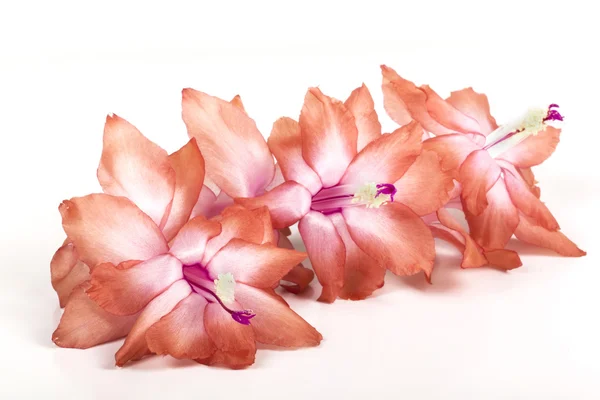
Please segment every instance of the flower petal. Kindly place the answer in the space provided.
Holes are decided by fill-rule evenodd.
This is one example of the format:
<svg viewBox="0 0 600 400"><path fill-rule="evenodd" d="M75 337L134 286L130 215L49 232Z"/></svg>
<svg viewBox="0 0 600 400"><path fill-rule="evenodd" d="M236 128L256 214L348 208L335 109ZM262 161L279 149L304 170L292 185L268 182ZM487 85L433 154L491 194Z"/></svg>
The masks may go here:
<svg viewBox="0 0 600 400"><path fill-rule="evenodd" d="M175 187L175 173L170 164L167 152L146 138L135 127L125 120L115 115L109 115L106 120L103 143L103 150L98 171L98 179L105 193L129 198L158 225L162 227L167 220L169 206L173 198Z"/></svg>
<svg viewBox="0 0 600 400"><path fill-rule="evenodd" d="M299 124L291 118L284 117L277 120L274 124L268 140L268 146L277 160L285 179L298 182L310 191L314 196L322 187L321 180L315 171L307 165L302 155L302 138Z"/></svg>
<svg viewBox="0 0 600 400"><path fill-rule="evenodd" d="M412 275L424 271L428 281L431 275L435 254L434 240L428 227L416 214L407 207L399 203L393 202L376 209L369 209L365 207L350 207L343 209L343 214L351 236L354 241L366 254L397 275Z"/></svg>
<svg viewBox="0 0 600 400"><path fill-rule="evenodd" d="M514 233L517 238L524 242L552 250L561 255L569 257L580 257L586 255L586 252L578 248L576 244L569 239L561 231L550 231L538 225L530 218L525 215L521 214L518 225Z"/></svg>
<svg viewBox="0 0 600 400"><path fill-rule="evenodd" d="M93 194L64 201L59 207L62 218L63 227L68 237L74 244L82 261L90 267L102 262L109 262L115 264L128 260L145 260L168 251L167 243L161 232L154 222L128 199L123 197L116 197L104 194Z"/></svg>
<svg viewBox="0 0 600 400"><path fill-rule="evenodd" d="M341 213L335 213L329 217L333 223L338 233L342 239L346 250L344 274L344 285L339 295L341 298L353 300L361 300L366 298L372 294L376 289L383 288L386 269L380 265L376 261L361 250L352 239L348 231L344 218Z"/></svg>
<svg viewBox="0 0 600 400"><path fill-rule="evenodd" d="M429 113L427 106L427 94L422 90L418 88L411 82L402 78L392 69L382 64L383 83L382 86L384 97L384 107L389 116L400 125L405 125L409 123L413 120L417 121L425 130L437 135L452 133L453 131L445 127L436 121Z"/></svg>
<svg viewBox="0 0 600 400"><path fill-rule="evenodd" d="M477 121L466 115L441 98L436 92L427 85L423 85L420 89L425 93L427 98L426 103L427 110L432 118L442 125L451 130L456 132L467 133L473 133L480 134L481 129Z"/></svg>
<svg viewBox="0 0 600 400"><path fill-rule="evenodd" d="M51 283L59 298L60 308L65 307L68 299L73 289L85 281L89 279L89 267L79 260L79 256L73 244L67 242L56 251L50 263L51 277Z"/></svg>
<svg viewBox="0 0 600 400"><path fill-rule="evenodd" d="M518 212L511 200L503 180L499 178L492 188L487 193L487 197L488 205L482 213L478 215L473 215L464 207L465 216L469 224L470 234L476 241L481 246L486 250L492 250L503 249L506 245L514 232L519 222L519 217Z"/></svg>
<svg viewBox="0 0 600 400"><path fill-rule="evenodd" d="M256 348L255 338L252 326L240 324L232 319L231 315L224 310L221 306L215 303L211 303L206 306L204 314L204 321L205 329L217 348L215 354L207 359L198 359L198 361L209 365L220 364L234 369L246 367L254 363ZM234 302L230 305L232 309L241 309L243 308L238 302Z"/></svg>
<svg viewBox="0 0 600 400"><path fill-rule="evenodd" d="M205 159L207 173L216 184L231 197L251 197L261 193L273 178L274 172L274 166L273 159L264 139L258 130L254 121L242 110L235 105L220 99L189 88L182 91L182 115L190 137L195 137Z"/></svg>
<svg viewBox="0 0 600 400"><path fill-rule="evenodd" d="M362 150L368 144L381 136L381 125L374 107L374 103L371 95L367 87L363 84L362 86L354 90L344 104L354 116L358 132L357 141L357 151Z"/></svg>
<svg viewBox="0 0 600 400"><path fill-rule="evenodd" d="M357 130L353 115L341 102L325 95L317 88L310 88L306 95L299 121L302 137L302 154L305 161L319 176L324 187L331 187L339 182L346 169L356 154L357 150Z"/></svg>
<svg viewBox="0 0 600 400"><path fill-rule="evenodd" d="M201 215L192 219L183 226L171 243L170 253L176 257L185 265L192 265L201 262L205 254L205 250L208 242L222 232L221 224L217 221L213 220L208 220Z"/></svg>
<svg viewBox="0 0 600 400"><path fill-rule="evenodd" d="M207 267L212 279L217 278L218 274L232 273L236 281L260 288L269 288L279 283L283 276L299 263L306 258L306 253L277 247L271 244L256 244L237 239L233 239L222 248L211 260Z"/></svg>
<svg viewBox="0 0 600 400"><path fill-rule="evenodd" d="M155 297L164 291L176 281L183 278L182 265L178 259L166 253L141 263L115 266L109 263L100 264L95 267L91 274L91 285L87 292L88 296L104 309L115 315L131 315L137 313Z"/></svg>
<svg viewBox="0 0 600 400"><path fill-rule="evenodd" d="M282 283L279 285L287 291L296 294L303 292L314 278L314 272L310 269L306 268L301 264L299 264L294 267L281 279ZM279 232L277 245L280 247L293 250L294 247L289 238L283 232Z"/></svg>
<svg viewBox="0 0 600 400"><path fill-rule="evenodd" d="M492 159L487 151L483 150L478 150L471 153L462 164L459 173L459 180L462 186L462 192L461 194L465 208L471 213L475 215L481 214L488 204L487 196L486 195L489 191L499 179L501 174L501 170L497 163Z"/></svg>
<svg viewBox="0 0 600 400"><path fill-rule="evenodd" d="M220 213L220 211L217 212L213 211L216 200L217 202L217 197L212 190L205 185L203 185L198 198L194 206L190 215L190 219L200 215L205 217L210 218Z"/></svg>
<svg viewBox="0 0 600 400"><path fill-rule="evenodd" d="M230 103L246 113L247 114L240 95L236 95L231 101L230 99Z"/></svg>
<svg viewBox="0 0 600 400"><path fill-rule="evenodd" d="M545 130L533 136L530 136L517 145L498 155L498 158L505 160L521 168L526 168L538 165L547 159L554 151L559 143L561 130L553 127L547 126Z"/></svg>
<svg viewBox="0 0 600 400"><path fill-rule="evenodd" d="M389 134L384 135L369 144L357 155L349 166L340 183L345 184L350 183L363 184L372 182L377 183L392 183L400 179L413 163L421 152L422 147L421 140L423 130L418 123L413 122Z"/></svg>
<svg viewBox="0 0 600 400"><path fill-rule="evenodd" d="M473 152L482 149L466 135L456 134L449 134L425 140L423 143L423 150L430 150L436 152L440 158L443 171L451 171L454 177L458 179L458 174L460 167L468 156Z"/></svg>
<svg viewBox="0 0 600 400"><path fill-rule="evenodd" d="M502 249L486 251L485 250L484 254L487 260L487 264L504 270L511 270L523 266L519 256L517 252L510 250Z"/></svg>
<svg viewBox="0 0 600 400"><path fill-rule="evenodd" d="M512 202L520 211L534 220L539 225L548 230L553 231L560 229L559 224L544 203L537 197L531 191L523 180L512 172L508 170L504 169L504 181Z"/></svg>
<svg viewBox="0 0 600 400"><path fill-rule="evenodd" d="M267 206L270 213L274 229L281 229L292 225L302 218L310 209L312 198L311 193L303 186L293 181L287 181L261 196L249 198L236 198L235 202L249 209L254 209Z"/></svg>
<svg viewBox="0 0 600 400"><path fill-rule="evenodd" d="M321 301L331 303L337 298L343 286L344 282L345 249L343 242L331 220L327 216L315 211L311 211L304 217L299 222L298 228L303 240L313 268L322 287L322 292L318 300Z"/></svg>
<svg viewBox="0 0 600 400"><path fill-rule="evenodd" d="M155 354L164 355L168 354L178 359L194 359L210 357L216 351L216 347L210 338L204 326L204 318L205 308L208 304L207 300L200 295L193 293L179 302L172 311L164 316L147 330L145 335L149 350Z"/></svg>
<svg viewBox="0 0 600 400"><path fill-rule="evenodd" d="M468 88L453 92L452 92L450 97L445 101L464 114L477 121L480 129L479 134L487 135L499 127L498 126L494 118L491 116L489 103L486 95L475 92L472 88Z"/></svg>
<svg viewBox="0 0 600 400"><path fill-rule="evenodd" d="M244 308L253 310L257 315L251 320L251 325L254 330L256 341L267 344L288 347L317 346L322 339L322 335L313 327L297 314L288 306L264 291L248 285L241 284L236 287L236 297L239 302Z"/></svg>
<svg viewBox="0 0 600 400"><path fill-rule="evenodd" d="M417 158L404 175L395 184L397 192L395 196L395 201L404 204L421 217L437 210L448 202L455 186L451 173L443 171L438 154L432 151L423 151Z"/></svg>
<svg viewBox="0 0 600 400"><path fill-rule="evenodd" d="M163 233L168 241L172 239L183 225L187 222L199 198L203 185L205 168L204 167L204 160L196 144L196 140L192 138L188 143L179 150L169 156L169 160L176 175L176 182L172 205Z"/></svg>
<svg viewBox="0 0 600 400"><path fill-rule="evenodd" d="M123 366L129 361L141 359L150 353L146 339L146 334L147 330L164 316L170 312L179 302L187 297L192 291L189 284L184 280L179 280L173 284L165 291L150 302L141 313L133 326L121 348L116 353L115 358L117 366Z"/></svg>
<svg viewBox="0 0 600 400"><path fill-rule="evenodd" d="M138 316L116 316L104 310L88 297L85 292L89 287L89 282L84 282L72 291L59 324L52 336L54 343L60 347L84 349L121 338L127 335Z"/></svg>

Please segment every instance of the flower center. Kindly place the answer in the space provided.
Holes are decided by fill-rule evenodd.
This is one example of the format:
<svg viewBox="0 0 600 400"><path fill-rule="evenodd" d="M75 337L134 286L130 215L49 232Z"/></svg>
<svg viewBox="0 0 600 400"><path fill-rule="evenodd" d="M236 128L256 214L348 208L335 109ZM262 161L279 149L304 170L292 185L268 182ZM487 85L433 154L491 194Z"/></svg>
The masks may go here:
<svg viewBox="0 0 600 400"><path fill-rule="evenodd" d="M203 295L208 301L212 303L216 301L223 309L231 315L234 320L244 325L250 325L250 320L256 315L250 310L243 310L239 311L233 310L226 305L235 301L235 279L231 273L219 274L217 279L211 280L207 269L198 264L188 265L183 267L183 273L184 277L196 293Z"/></svg>
<svg viewBox="0 0 600 400"><path fill-rule="evenodd" d="M393 184L387 183L367 183L363 185L354 185L350 184L344 185L339 185L323 189L312 198L311 209L322 213L326 215L337 212L341 212L343 208L348 207L364 206L368 208L378 208L383 205L394 201L394 196L397 190Z"/></svg>
<svg viewBox="0 0 600 400"><path fill-rule="evenodd" d="M563 116L559 113L557 104L551 104L547 109L537 108L531 108L524 117L515 122L501 126L486 137L484 148L494 158L515 146L530 136L535 136L546 129L547 126L557 121L563 121Z"/></svg>

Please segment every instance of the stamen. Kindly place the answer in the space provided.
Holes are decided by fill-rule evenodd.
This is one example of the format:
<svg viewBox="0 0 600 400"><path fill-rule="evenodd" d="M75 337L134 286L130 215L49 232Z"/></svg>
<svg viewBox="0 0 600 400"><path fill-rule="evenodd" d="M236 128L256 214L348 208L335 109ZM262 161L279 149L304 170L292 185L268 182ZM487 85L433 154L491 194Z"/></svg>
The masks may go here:
<svg viewBox="0 0 600 400"><path fill-rule="evenodd" d="M383 183L385 184L377 184L376 186L378 190L376 196L374 197L377 197L382 194L391 196L390 197L390 201L393 202L394 200L394 196L397 192L397 190L394 185L387 183Z"/></svg>
<svg viewBox="0 0 600 400"><path fill-rule="evenodd" d="M218 297L226 303L232 303L235 299L235 281L233 276L230 272L225 274L219 274L217 279L214 280L215 290Z"/></svg>
<svg viewBox="0 0 600 400"><path fill-rule="evenodd" d="M352 199L352 203L359 205L364 205L368 208L378 208L387 203L394 201L394 195L396 194L397 190L393 184L386 183L382 184L368 183L359 188Z"/></svg>

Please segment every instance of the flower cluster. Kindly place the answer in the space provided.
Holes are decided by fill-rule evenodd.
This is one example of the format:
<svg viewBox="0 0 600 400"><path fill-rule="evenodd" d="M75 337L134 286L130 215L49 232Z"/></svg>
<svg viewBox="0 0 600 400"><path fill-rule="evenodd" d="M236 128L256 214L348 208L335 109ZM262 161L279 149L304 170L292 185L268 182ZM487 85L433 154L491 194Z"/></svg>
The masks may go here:
<svg viewBox="0 0 600 400"><path fill-rule="evenodd" d="M67 238L51 260L51 279L64 312L52 340L61 347L84 348L126 337L115 358L119 367L153 353L238 369L253 364L258 343L286 347L317 346L323 336L290 308L276 290L280 287L295 294L304 290L316 276L322 287L319 301L331 303L338 299L363 300L383 286L386 269L397 275L421 274L431 283L436 252L434 237L451 243L463 254L461 268L492 266L507 270L522 266L518 253L505 248L511 237L571 257L585 254L559 230L559 225L542 200L531 168L545 161L558 145L560 130L556 124L564 120L555 103L544 109L532 109L513 122L499 126L491 115L487 97L470 89L459 90L444 100L428 86L418 87L383 65L383 90L385 110L400 128L384 135L370 93L364 85L354 90L345 102L329 97L316 88L308 89L298 121L285 117L276 121L266 142L237 96L229 102L192 89L183 89L182 114L190 139L182 148L171 155L142 135L135 127L115 114L107 117L97 178L104 192L63 201L59 208ZM290 228L296 222L307 252L296 251L289 240ZM308 255L313 270L301 265Z"/></svg>

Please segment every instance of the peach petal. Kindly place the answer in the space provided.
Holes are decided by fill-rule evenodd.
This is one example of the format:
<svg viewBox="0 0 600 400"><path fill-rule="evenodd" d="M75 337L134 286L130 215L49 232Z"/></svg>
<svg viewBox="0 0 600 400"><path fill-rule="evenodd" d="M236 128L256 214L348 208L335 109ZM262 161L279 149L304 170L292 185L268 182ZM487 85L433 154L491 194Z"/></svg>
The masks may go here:
<svg viewBox="0 0 600 400"><path fill-rule="evenodd" d="M52 336L54 343L60 347L86 349L104 343L118 339L127 335L138 316L115 316L104 310L88 297L85 292L89 287L89 282L84 282L72 291L59 324Z"/></svg>
<svg viewBox="0 0 600 400"><path fill-rule="evenodd" d="M162 227L168 215L168 210L174 195L176 178L166 151L146 138L130 123L116 115L109 115L106 120L103 143L103 151L97 173L99 182L105 193L117 196L127 197L132 201L158 225Z"/></svg>
<svg viewBox="0 0 600 400"><path fill-rule="evenodd" d="M179 302L187 297L192 291L188 283L184 280L179 280L171 285L168 289L151 301L140 314L128 335L124 343L115 356L116 366L124 366L127 362L137 360L142 358L150 353L146 339L146 334L147 330L164 316L170 312Z"/></svg>
<svg viewBox="0 0 600 400"><path fill-rule="evenodd" d="M311 193L303 186L293 181L287 181L261 196L250 198L236 198L235 202L251 210L265 206L268 207L274 228L279 229L287 227L299 221L310 209L312 198Z"/></svg>
<svg viewBox="0 0 600 400"><path fill-rule="evenodd" d="M51 283L59 298L60 308L65 307L68 299L73 289L85 281L89 279L89 267L79 260L79 256L73 244L67 242L56 251L50 263L51 277Z"/></svg>
<svg viewBox="0 0 600 400"><path fill-rule="evenodd" d="M480 134L481 129L477 121L461 112L443 99L432 89L427 85L423 85L420 89L426 94L427 98L426 104L427 110L433 119L450 130L463 133L473 133Z"/></svg>
<svg viewBox="0 0 600 400"><path fill-rule="evenodd" d="M434 240L428 227L413 211L400 203L394 202L382 206L376 209L370 209L363 207L351 207L343 209L343 214L351 236L354 241L366 254L397 275L411 275L424 272L428 281L431 275L435 254Z"/></svg>
<svg viewBox="0 0 600 400"><path fill-rule="evenodd" d="M283 276L289 272L292 268L306 258L306 253L277 247L271 244L256 244L237 239L233 239L222 248L211 260L207 267L212 279L217 278L218 274L232 273L236 281L260 288L269 288L279 283Z"/></svg>
<svg viewBox="0 0 600 400"><path fill-rule="evenodd" d="M188 221L200 195L203 185L205 168L204 167L204 161L196 143L195 139L191 139L188 143L179 150L168 157L176 176L175 189L172 205L166 225L163 229L163 233L168 241L172 239L183 225Z"/></svg>
<svg viewBox="0 0 600 400"><path fill-rule="evenodd" d="M247 114L244 106L240 95L236 95L231 101L230 99L230 103L246 113Z"/></svg>
<svg viewBox="0 0 600 400"><path fill-rule="evenodd" d="M437 211L437 217L442 226L440 227L430 226L434 236L453 244L457 249L463 253L463 259L461 265L462 268L477 268L487 264L487 260L483 253L482 249L478 246L474 240L455 218L447 210L443 208Z"/></svg>
<svg viewBox="0 0 600 400"><path fill-rule="evenodd" d="M261 193L273 178L274 172L274 166L273 159L264 139L258 130L254 121L242 110L235 105L220 99L189 88L182 91L182 115L190 137L195 137L205 159L207 173L218 186L231 197L251 197Z"/></svg>
<svg viewBox="0 0 600 400"><path fill-rule="evenodd" d="M303 292L307 288L314 278L314 272L310 269L305 267L301 264L298 264L289 271L281 280L281 287L287 291L296 294ZM277 245L282 248L291 249L295 249L288 236L292 233L287 234L287 232L279 233Z"/></svg>
<svg viewBox="0 0 600 400"><path fill-rule="evenodd" d="M314 195L322 188L321 180L315 171L307 165L302 155L302 139L300 126L297 122L290 118L285 117L277 120L274 124L268 140L268 144L270 149L277 160L285 179L297 182L305 187Z"/></svg>
<svg viewBox="0 0 600 400"><path fill-rule="evenodd" d="M185 265L192 265L201 262L205 254L205 250L208 242L222 232L221 224L217 221L213 220L208 220L202 216L198 216L186 223L177 234L171 243L170 253L176 257Z"/></svg>
<svg viewBox="0 0 600 400"><path fill-rule="evenodd" d="M354 90L344 104L354 116L358 132L357 141L357 151L361 151L366 145L380 137L382 132L380 123L376 112L374 108L374 104L373 99L367 87L363 84L362 86Z"/></svg>
<svg viewBox="0 0 600 400"><path fill-rule="evenodd" d="M548 126L545 130L533 136L530 136L515 146L497 156L499 158L507 161L520 168L527 168L538 165L550 157L555 150L559 142L561 130L553 127Z"/></svg>
<svg viewBox="0 0 600 400"><path fill-rule="evenodd" d="M206 358L213 355L216 349L204 326L204 317L205 309L208 303L205 297L192 293L176 305L174 309L151 326L146 332L146 341L151 352L161 355L170 355L178 359L191 359Z"/></svg>
<svg viewBox="0 0 600 400"><path fill-rule="evenodd" d="M477 150L469 155L460 167L459 176L459 180L462 186L462 193L463 203L466 209L471 213L475 215L481 214L488 204L487 193L499 179L502 171L496 162L492 159L487 151L483 150Z"/></svg>
<svg viewBox="0 0 600 400"><path fill-rule="evenodd" d="M203 185L198 198L192 210L190 215L190 219L200 215L209 218L219 214L221 210L217 211L213 211L216 200L217 202L217 197L211 189L205 185Z"/></svg>
<svg viewBox="0 0 600 400"><path fill-rule="evenodd" d="M484 254L487 260L487 264L504 270L511 270L523 266L519 256L517 252L510 250L502 249L486 251L485 250Z"/></svg>
<svg viewBox="0 0 600 400"><path fill-rule="evenodd" d="M318 300L321 301L331 303L337 298L343 286L344 282L345 249L343 242L331 220L326 216L316 211L312 211L300 220L298 228L303 240L308 254L317 277L323 288L320 296Z"/></svg>
<svg viewBox="0 0 600 400"><path fill-rule="evenodd" d="M576 244L569 239L561 231L550 231L541 226L537 225L533 220L525 215L521 214L518 225L515 231L515 236L521 241L545 248L552 250L561 255L569 257L580 257L586 255L586 252L578 248Z"/></svg>
<svg viewBox="0 0 600 400"><path fill-rule="evenodd" d="M168 251L167 243L160 230L150 217L144 213L129 200L123 197L116 197L104 194L92 194L86 196L63 201L59 208L62 218L63 227L68 237L74 244L82 261L90 267L102 262L109 262L115 264L128 260L145 260Z"/></svg>
<svg viewBox="0 0 600 400"><path fill-rule="evenodd" d="M423 150L430 150L436 152L440 158L443 171L450 171L456 179L458 177L458 173L461 166L467 157L473 152L481 149L481 146L479 146L466 135L456 134L449 134L425 140L423 143Z"/></svg>
<svg viewBox="0 0 600 400"><path fill-rule="evenodd" d="M91 273L91 285L87 292L88 296L104 309L115 315L131 315L137 313L148 304L151 300L164 291L174 282L183 278L182 265L179 259L167 254L133 265L120 265L116 267L109 263L97 265Z"/></svg>
<svg viewBox="0 0 600 400"><path fill-rule="evenodd" d="M313 327L297 314L288 306L269 294L263 290L244 284L239 284L236 288L236 297L240 304L246 309L251 309L257 314L251 321L251 326L254 331L256 341L267 344L286 347L294 347L317 346L322 339L322 335Z"/></svg>
<svg viewBox="0 0 600 400"><path fill-rule="evenodd" d="M378 139L368 144L354 159L341 179L341 184L353 183L358 184L373 183L392 183L400 179L413 163L421 152L422 146L421 141L422 129L418 123L413 122L389 134L383 135Z"/></svg>
<svg viewBox="0 0 600 400"><path fill-rule="evenodd" d="M498 128L498 126L494 118L491 116L489 103L486 95L476 92L471 88L467 88L461 90L452 92L450 97L446 101L455 108L466 115L477 121L480 129L479 133L487 136L491 132Z"/></svg>
<svg viewBox="0 0 600 400"><path fill-rule="evenodd" d="M302 137L302 155L306 162L319 176L324 186L329 187L337 184L357 152L357 130L353 115L341 102L325 95L317 88L310 88L306 95L299 121Z"/></svg>

